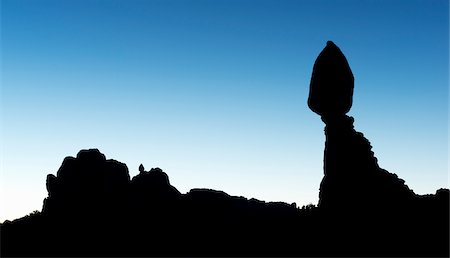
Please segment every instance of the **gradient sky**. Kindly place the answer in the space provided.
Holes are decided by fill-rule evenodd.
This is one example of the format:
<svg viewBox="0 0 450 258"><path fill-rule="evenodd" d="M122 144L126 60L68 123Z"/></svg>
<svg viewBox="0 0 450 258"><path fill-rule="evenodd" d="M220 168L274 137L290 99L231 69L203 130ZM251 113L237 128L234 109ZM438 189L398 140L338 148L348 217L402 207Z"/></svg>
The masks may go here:
<svg viewBox="0 0 450 258"><path fill-rule="evenodd" d="M317 203L319 186L323 173L324 125L318 116L309 110L306 103L313 62L328 40L334 41L346 55L355 77L354 104L349 114L355 118L355 128L370 140L380 166L404 179L409 187L419 194L433 193L439 188L448 187L449 3L445 0L316 1L192 0L51 0L1 0L1 120L0 221L18 218L40 208L47 194L45 186L46 175L57 171L65 156L75 156L80 149L97 148L109 158L127 163L131 176L137 175L139 163L143 163L146 168L161 167L169 176L171 183L183 193L198 187L222 190L230 194L269 201L295 202L299 205Z"/></svg>

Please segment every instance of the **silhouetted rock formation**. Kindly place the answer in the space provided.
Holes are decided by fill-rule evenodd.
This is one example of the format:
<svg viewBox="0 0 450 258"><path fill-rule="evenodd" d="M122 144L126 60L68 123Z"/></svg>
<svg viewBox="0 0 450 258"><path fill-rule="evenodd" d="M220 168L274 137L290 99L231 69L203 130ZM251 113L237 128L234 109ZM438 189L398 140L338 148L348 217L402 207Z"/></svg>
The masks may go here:
<svg viewBox="0 0 450 258"><path fill-rule="evenodd" d="M354 78L348 63L345 57L338 47L333 42L328 41L326 46L320 54L314 64L310 87L308 102L308 106L316 113L322 116L327 116L344 115L350 110L352 103L352 99L354 84Z"/></svg>
<svg viewBox="0 0 450 258"><path fill-rule="evenodd" d="M326 125L325 130L326 138L324 164L324 177L321 184L319 207L330 209L339 209L346 203L358 203L357 209L361 211L366 209L373 210L377 207L384 206L392 209L399 208L403 205L409 204L414 197L414 193L405 185L403 180L379 167L372 151L370 143L361 133L355 131L353 127L354 118L344 115L351 109L354 83L353 75L345 57L337 46L333 42L328 41L325 49L321 52L314 65L310 88L308 103L311 110L319 114ZM350 208L345 209L353 214Z"/></svg>
<svg viewBox="0 0 450 258"><path fill-rule="evenodd" d="M125 164L112 160L106 160L104 155L96 150L83 150L79 152L76 158L70 157L66 157L57 173L57 177L51 174L47 175L47 189L49 196L44 200L43 213L58 217L70 215L83 216L91 217L94 214L110 214L114 213L118 204L124 203L130 180L128 169Z"/></svg>
<svg viewBox="0 0 450 258"><path fill-rule="evenodd" d="M354 78L347 61L335 43L329 41L314 65L308 106L321 116L326 125L325 130L324 178L321 182L318 207L310 205L299 208L294 204L268 202L229 195L224 192L210 189L193 189L184 195L170 184L167 174L157 167L146 172L143 165L139 165L139 174L131 179L125 164L112 160L107 160L97 149L81 150L76 157L66 157L56 175L47 175L48 196L44 201L42 212L36 212L11 222L6 220L1 226L1 256L427 256L449 256L449 189L440 189L434 194L419 196L409 189L403 180L379 167L368 140L353 128L353 118L345 115L351 109Z"/></svg>
<svg viewBox="0 0 450 258"><path fill-rule="evenodd" d="M322 120L326 123L325 132L326 136L324 166L324 177L321 184L319 206L326 209L339 210L346 203L359 203L353 207L360 212L375 212L380 207L385 207L391 211L397 209L402 210L414 200L415 194L397 176L380 168L372 151L370 143L361 133L355 131L353 127L354 119L345 115L351 107L354 79L351 70L345 57L335 44L329 41L319 56L314 66L311 82L310 96L308 102L311 109L322 116ZM346 212L354 214L352 208L346 208Z"/></svg>
<svg viewBox="0 0 450 258"><path fill-rule="evenodd" d="M352 237L353 242L348 246L341 242L336 242L335 249L351 250L352 246L357 253L361 253L365 250L378 250L378 254L396 254L393 250L403 253L409 250L415 250L414 254L421 254L434 243L448 241L448 203L443 202L448 198L448 189L445 195L442 191L440 196L429 197L427 204L440 202L443 208L440 213L436 211L429 213L433 208L424 206L423 197L418 196L397 176L379 167L369 142L360 132L356 132L353 127L354 118L344 115L351 109L354 80L350 67L345 57L336 45L329 41L317 59L313 69L308 104L312 111L320 115L326 125L325 130L326 139L324 155L324 177L321 183L319 198L319 208L326 213L328 226L334 232L340 232L344 230L350 235L356 236L368 233L383 237L377 240L373 239L369 241L356 237ZM410 236L418 233L423 236L431 234L433 239L424 247L423 243L430 239L419 237L412 238ZM441 254L448 253L448 244L434 246ZM436 223L435 216L430 214L439 214L444 216ZM348 227L347 224L361 224L365 227ZM446 230L436 230L437 225L441 226ZM417 225L417 221L421 221L422 226ZM336 234L331 237L340 237Z"/></svg>

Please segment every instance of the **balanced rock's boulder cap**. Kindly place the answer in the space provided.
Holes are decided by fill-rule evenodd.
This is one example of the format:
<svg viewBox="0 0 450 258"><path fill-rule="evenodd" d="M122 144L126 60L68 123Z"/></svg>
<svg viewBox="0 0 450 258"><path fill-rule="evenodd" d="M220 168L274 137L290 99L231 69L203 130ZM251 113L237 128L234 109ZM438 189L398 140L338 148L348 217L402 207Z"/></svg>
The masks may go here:
<svg viewBox="0 0 450 258"><path fill-rule="evenodd" d="M315 62L312 74L308 101L308 105L312 111L322 116L344 115L349 111L352 105L352 99L354 84L354 78L347 60L341 51L332 41L328 41L326 46L319 55Z"/></svg>

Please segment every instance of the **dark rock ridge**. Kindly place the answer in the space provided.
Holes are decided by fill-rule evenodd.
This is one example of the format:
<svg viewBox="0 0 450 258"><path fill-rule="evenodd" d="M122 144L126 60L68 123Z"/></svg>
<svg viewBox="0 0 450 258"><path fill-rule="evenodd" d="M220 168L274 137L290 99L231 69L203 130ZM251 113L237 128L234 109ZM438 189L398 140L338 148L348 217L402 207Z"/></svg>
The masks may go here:
<svg viewBox="0 0 450 258"><path fill-rule="evenodd" d="M43 210L1 225L1 256L227 256L420 256L425 257L449 255L449 189L440 189L434 194L418 196L397 176L379 167L369 141L353 127L354 118L345 115L351 108L354 79L346 58L334 43L329 41L314 65L308 104L313 111L320 115L325 124L324 177L320 185L318 206L310 205L299 208L294 204L268 202L229 195L224 192L210 189L193 189L184 195L170 184L168 175L157 167L146 171L143 165L139 165L139 174L131 179L126 165L114 160L108 160L97 149L81 150L76 157L66 157L56 175L47 175L48 196L44 201Z"/></svg>

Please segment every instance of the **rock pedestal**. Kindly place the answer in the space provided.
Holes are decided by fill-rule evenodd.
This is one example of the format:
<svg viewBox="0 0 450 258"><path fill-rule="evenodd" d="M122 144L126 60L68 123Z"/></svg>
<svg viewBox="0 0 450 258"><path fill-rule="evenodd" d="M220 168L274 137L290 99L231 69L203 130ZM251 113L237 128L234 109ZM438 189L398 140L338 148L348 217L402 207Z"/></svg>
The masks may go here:
<svg viewBox="0 0 450 258"><path fill-rule="evenodd" d="M348 211L352 212L351 205L360 211L366 210L372 210L378 205L393 207L400 207L413 198L414 194L397 176L380 168L374 155L369 141L360 133L355 131L353 127L354 118L344 115L351 109L354 84L354 79L349 65L345 57L338 47L333 42L328 41L326 47L319 55L314 65L311 81L308 105L312 111L320 115L326 125L325 130L326 139L324 155L324 177L321 184L319 198L319 204L320 208L338 210L344 207Z"/></svg>

